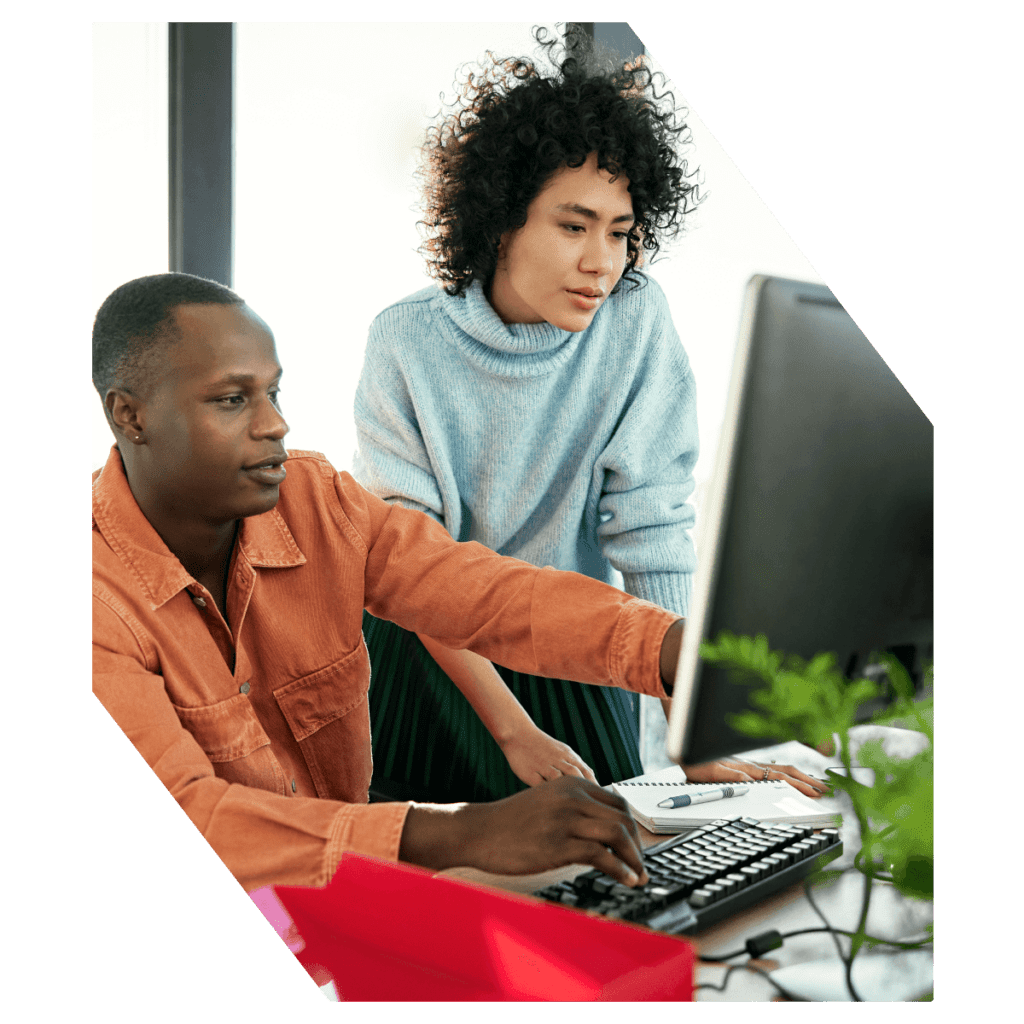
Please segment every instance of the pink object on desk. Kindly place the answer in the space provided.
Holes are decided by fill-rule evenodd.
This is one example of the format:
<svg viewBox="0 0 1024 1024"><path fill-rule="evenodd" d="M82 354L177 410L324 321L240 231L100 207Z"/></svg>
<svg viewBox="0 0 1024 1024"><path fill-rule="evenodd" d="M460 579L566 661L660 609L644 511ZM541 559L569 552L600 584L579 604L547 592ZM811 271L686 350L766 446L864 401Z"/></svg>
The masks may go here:
<svg viewBox="0 0 1024 1024"><path fill-rule="evenodd" d="M694 952L689 942L533 899L434 875L416 867L346 853L327 887L267 887L249 894L318 986L332 980L340 999L356 1001L567 1000L691 1000Z"/></svg>

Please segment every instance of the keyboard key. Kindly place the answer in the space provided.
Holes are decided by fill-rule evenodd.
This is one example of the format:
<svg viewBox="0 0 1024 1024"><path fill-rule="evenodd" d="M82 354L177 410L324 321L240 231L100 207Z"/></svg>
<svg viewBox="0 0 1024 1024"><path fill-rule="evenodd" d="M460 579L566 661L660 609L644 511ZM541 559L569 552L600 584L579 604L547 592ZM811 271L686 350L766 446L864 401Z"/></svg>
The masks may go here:
<svg viewBox="0 0 1024 1024"><path fill-rule="evenodd" d="M701 888L694 891L689 898L688 902L694 907L702 907L712 903L715 897L713 893L705 888Z"/></svg>

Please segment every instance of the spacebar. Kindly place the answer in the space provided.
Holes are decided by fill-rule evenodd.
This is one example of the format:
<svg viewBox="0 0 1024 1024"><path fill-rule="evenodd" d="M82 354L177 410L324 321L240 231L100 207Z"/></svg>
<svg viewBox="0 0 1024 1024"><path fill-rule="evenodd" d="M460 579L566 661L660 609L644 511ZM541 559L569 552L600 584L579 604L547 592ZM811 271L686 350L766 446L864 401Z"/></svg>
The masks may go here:
<svg viewBox="0 0 1024 1024"><path fill-rule="evenodd" d="M648 928L670 934L694 927L698 924L696 915L687 900L681 900L657 912L652 917L645 919L638 919L636 923L645 924Z"/></svg>

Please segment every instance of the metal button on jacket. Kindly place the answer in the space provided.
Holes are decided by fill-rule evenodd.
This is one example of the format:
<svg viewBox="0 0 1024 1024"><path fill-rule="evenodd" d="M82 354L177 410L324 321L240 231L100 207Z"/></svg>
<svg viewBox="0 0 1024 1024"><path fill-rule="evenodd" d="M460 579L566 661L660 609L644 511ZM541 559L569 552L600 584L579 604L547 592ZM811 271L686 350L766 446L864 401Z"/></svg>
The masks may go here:
<svg viewBox="0 0 1024 1024"><path fill-rule="evenodd" d="M241 685L239 689L242 694L247 694L250 690L250 682L246 681Z"/></svg>

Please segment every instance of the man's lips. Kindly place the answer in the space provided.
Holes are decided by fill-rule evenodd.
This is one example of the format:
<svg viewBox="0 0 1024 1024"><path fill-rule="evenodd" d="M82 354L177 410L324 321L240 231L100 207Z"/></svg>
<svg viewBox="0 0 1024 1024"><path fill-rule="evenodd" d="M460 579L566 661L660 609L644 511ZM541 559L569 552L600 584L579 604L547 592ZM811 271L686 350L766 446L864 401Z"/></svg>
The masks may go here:
<svg viewBox="0 0 1024 1024"><path fill-rule="evenodd" d="M253 464L243 467L247 470L256 470L261 469L276 468L280 466L286 461L288 457L286 453L272 456L258 463Z"/></svg>
<svg viewBox="0 0 1024 1024"><path fill-rule="evenodd" d="M280 484L285 478L287 474L283 464L287 458L287 454L283 454L270 457L250 466L244 467L244 472L257 481L265 485L272 486Z"/></svg>

